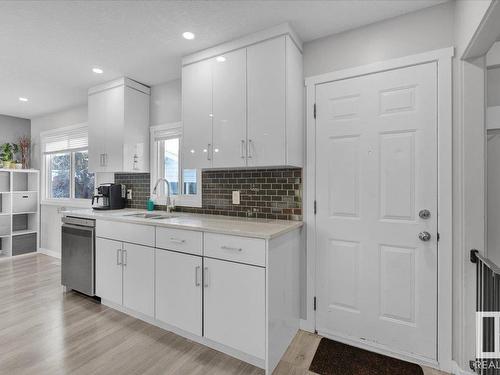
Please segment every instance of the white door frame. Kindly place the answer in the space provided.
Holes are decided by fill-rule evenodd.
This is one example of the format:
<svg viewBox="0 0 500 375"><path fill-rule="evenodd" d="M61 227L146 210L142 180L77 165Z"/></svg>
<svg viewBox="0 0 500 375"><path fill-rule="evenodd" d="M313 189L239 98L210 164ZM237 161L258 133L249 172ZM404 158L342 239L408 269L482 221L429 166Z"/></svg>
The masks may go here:
<svg viewBox="0 0 500 375"><path fill-rule="evenodd" d="M316 85L401 68L432 62L436 62L438 71L437 94L438 100L437 115L438 137L438 229L440 238L438 245L438 320L437 345L438 361L433 363L424 362L418 358L410 359L448 372L452 371L452 59L454 55L454 47L449 47L423 53L333 72L306 78L306 124L307 140L305 182L304 186L307 245L306 261L307 265L307 288L306 292L307 310L307 319L301 321L301 328L313 332L316 326L314 307L313 303L316 289L316 231L314 207L315 198L316 164L316 121L314 117L314 110ZM398 357L404 357L397 353L386 353Z"/></svg>

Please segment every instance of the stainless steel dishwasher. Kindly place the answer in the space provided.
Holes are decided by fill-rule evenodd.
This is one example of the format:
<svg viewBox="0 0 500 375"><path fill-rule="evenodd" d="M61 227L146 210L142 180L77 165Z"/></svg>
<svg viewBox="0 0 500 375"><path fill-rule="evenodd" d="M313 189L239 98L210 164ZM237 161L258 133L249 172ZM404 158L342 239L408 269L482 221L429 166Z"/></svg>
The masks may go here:
<svg viewBox="0 0 500 375"><path fill-rule="evenodd" d="M95 220L68 216L62 218L62 241L61 264L61 283L69 290L74 290L90 296L95 296Z"/></svg>

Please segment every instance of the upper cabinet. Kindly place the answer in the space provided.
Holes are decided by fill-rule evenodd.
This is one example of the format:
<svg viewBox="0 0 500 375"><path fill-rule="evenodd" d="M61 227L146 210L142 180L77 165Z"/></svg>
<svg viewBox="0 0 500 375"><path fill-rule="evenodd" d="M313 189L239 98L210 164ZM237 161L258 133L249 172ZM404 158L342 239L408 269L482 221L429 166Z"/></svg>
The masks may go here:
<svg viewBox="0 0 500 375"><path fill-rule="evenodd" d="M238 46L238 41L217 47L183 59L182 79L183 95L183 168L188 169L289 166L302 167L304 146L303 95L304 88L301 49L290 33L280 33L279 35L255 40L250 37L243 40Z"/></svg>
<svg viewBox="0 0 500 375"><path fill-rule="evenodd" d="M149 172L149 110L150 88L127 78L123 78L89 89L88 96L89 155L89 170L93 172L133 172L138 173Z"/></svg>

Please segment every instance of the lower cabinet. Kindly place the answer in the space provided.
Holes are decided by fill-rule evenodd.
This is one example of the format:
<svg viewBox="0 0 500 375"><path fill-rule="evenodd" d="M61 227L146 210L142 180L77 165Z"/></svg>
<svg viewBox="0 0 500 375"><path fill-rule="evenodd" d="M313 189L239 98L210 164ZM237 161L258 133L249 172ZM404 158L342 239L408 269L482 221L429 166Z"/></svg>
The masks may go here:
<svg viewBox="0 0 500 375"><path fill-rule="evenodd" d="M121 260L123 243L118 241L100 238L96 238L96 294L103 299L105 299L120 305L122 304L122 267Z"/></svg>
<svg viewBox="0 0 500 375"><path fill-rule="evenodd" d="M266 312L265 299L265 272L264 268L208 258L204 258L204 337L262 359L265 359L265 316Z"/></svg>
<svg viewBox="0 0 500 375"><path fill-rule="evenodd" d="M126 243L123 243L123 306L151 317L154 317L154 288L155 284L154 277L154 248Z"/></svg>
<svg viewBox="0 0 500 375"><path fill-rule="evenodd" d="M140 313L153 317L154 315L154 248L126 243L118 241L100 238L96 238L96 294L103 299L123 306Z"/></svg>
<svg viewBox="0 0 500 375"><path fill-rule="evenodd" d="M156 319L163 322L199 336L202 336L202 257L165 250L156 249Z"/></svg>

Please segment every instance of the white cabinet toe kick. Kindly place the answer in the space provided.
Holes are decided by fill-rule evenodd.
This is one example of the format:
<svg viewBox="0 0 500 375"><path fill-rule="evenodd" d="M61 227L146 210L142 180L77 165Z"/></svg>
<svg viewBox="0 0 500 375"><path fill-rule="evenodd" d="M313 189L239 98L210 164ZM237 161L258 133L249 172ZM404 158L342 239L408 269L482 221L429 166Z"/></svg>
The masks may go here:
<svg viewBox="0 0 500 375"><path fill-rule="evenodd" d="M155 325L264 369L271 375L299 328L299 257L301 241L301 227L271 239L255 238L136 224L109 222L97 219L96 260L96 293L104 304Z"/></svg>

